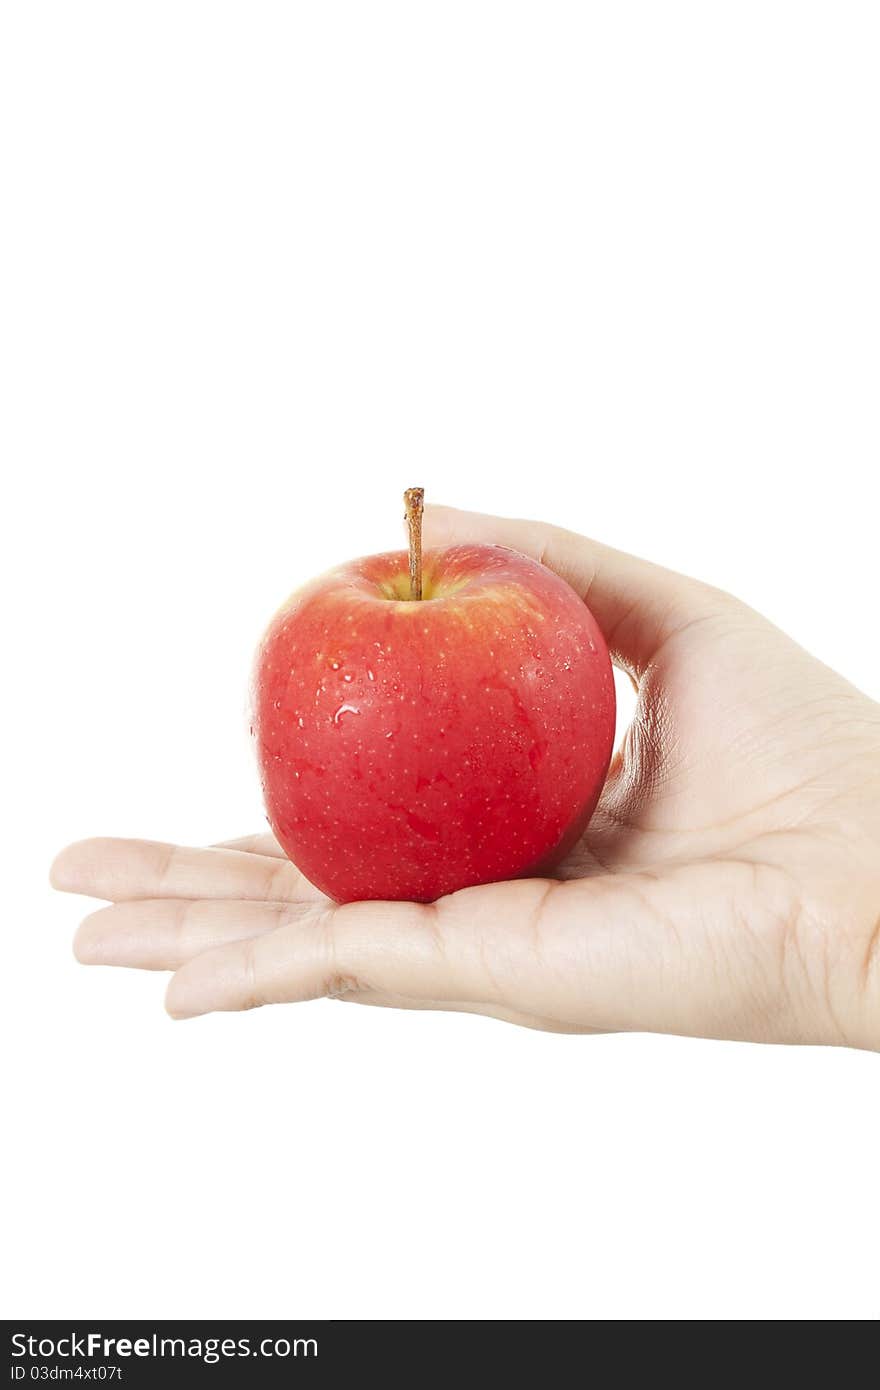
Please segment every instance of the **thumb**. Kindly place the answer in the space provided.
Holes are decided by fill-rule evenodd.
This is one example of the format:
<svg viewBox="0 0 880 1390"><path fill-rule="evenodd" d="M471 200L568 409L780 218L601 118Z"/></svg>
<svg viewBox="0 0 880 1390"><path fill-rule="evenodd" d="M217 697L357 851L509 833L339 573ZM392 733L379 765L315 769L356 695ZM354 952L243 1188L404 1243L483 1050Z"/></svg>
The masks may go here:
<svg viewBox="0 0 880 1390"><path fill-rule="evenodd" d="M478 542L508 546L546 565L571 585L589 605L618 664L640 675L667 639L697 619L719 613L733 602L729 595L700 582L547 523L506 519L434 505L424 508L424 537L426 546L437 547Z"/></svg>

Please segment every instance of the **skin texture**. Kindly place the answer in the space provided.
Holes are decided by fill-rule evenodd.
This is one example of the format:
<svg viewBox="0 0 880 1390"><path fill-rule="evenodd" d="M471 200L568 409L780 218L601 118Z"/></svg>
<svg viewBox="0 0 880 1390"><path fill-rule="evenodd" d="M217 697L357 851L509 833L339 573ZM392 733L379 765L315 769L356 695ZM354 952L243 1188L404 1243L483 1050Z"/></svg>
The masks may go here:
<svg viewBox="0 0 880 1390"><path fill-rule="evenodd" d="M577 842L598 800L610 760L616 723L612 667L601 632L583 600L553 572L507 547L462 545L424 555L424 600L409 601L408 555L403 552L366 557L331 572L294 594L274 618L258 650L253 681L252 722L269 822L283 849L309 881L338 902L370 899L431 901L464 887L547 871Z"/></svg>
<svg viewBox="0 0 880 1390"><path fill-rule="evenodd" d="M427 544L493 543L511 546L550 566L591 606L617 663L630 673L638 691L638 707L587 832L553 876L469 888L429 905L364 901L336 907L309 885L265 835L204 850L135 841L91 840L67 848L52 867L56 887L111 901L80 927L75 948L81 961L175 971L165 1002L175 1018L329 996L362 1003L466 1011L556 1031L645 1030L772 1042L841 1044L880 1050L880 707L730 595L558 529L429 507L424 518Z"/></svg>

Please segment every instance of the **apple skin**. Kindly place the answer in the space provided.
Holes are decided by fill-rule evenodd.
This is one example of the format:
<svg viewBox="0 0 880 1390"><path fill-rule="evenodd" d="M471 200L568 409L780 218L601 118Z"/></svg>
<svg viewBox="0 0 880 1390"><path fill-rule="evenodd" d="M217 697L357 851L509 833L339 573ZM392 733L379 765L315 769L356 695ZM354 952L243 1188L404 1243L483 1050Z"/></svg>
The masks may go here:
<svg viewBox="0 0 880 1390"><path fill-rule="evenodd" d="M499 546L465 545L424 553L422 601L409 600L408 556L403 551L362 558L324 575L291 596L272 621L257 652L252 682L252 723L269 823L287 855L311 883L337 902L368 899L431 901L466 886L540 873L552 867L577 841L597 803L608 770L615 728L615 691L608 650L594 617L576 593L548 568L514 551Z"/></svg>

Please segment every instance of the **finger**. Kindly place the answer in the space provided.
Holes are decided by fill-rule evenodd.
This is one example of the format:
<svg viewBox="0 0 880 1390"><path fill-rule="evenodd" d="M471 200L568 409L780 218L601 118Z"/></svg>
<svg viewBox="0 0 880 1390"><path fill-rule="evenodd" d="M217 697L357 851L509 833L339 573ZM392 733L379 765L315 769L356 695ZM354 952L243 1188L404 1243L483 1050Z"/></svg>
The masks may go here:
<svg viewBox="0 0 880 1390"><path fill-rule="evenodd" d="M188 1018L214 1011L244 1011L269 1003L296 1002L342 993L347 985L335 968L337 943L330 929L336 909L331 904L303 903L290 905L287 925L267 936L235 943L204 952L185 963L171 979L166 996L166 1009L173 1018Z"/></svg>
<svg viewBox="0 0 880 1390"><path fill-rule="evenodd" d="M501 1009L553 1020L567 1026L605 1027L582 1014L583 1002L562 991L554 967L545 970L535 953L536 935L554 890L570 886L536 881L493 885L463 891L433 905L406 903L364 902L340 905L295 905L287 926L269 936L240 942L202 954L184 965L170 982L166 1006L175 1017L189 1017L215 1010L244 1010L266 1004L354 994L399 996L431 1007L439 1002ZM560 1013L560 999L568 1012Z"/></svg>
<svg viewBox="0 0 880 1390"><path fill-rule="evenodd" d="M126 901L101 909L83 920L74 939L74 954L81 963L155 970L175 970L198 954L234 941L249 939L274 930L286 920L289 909L286 904L205 900L159 900Z"/></svg>
<svg viewBox="0 0 880 1390"><path fill-rule="evenodd" d="M289 901L322 897L289 861L227 849L191 848L144 840L88 839L68 846L56 859L50 873L51 884L60 890L115 901L155 898L210 898L261 901Z"/></svg>
<svg viewBox="0 0 880 1390"><path fill-rule="evenodd" d="M184 965L170 981L166 1005L175 1017L338 995L393 995L430 1006L442 1003L508 1010L574 1028L797 1040L797 1025L789 1017L779 977L780 927L790 916L790 906L778 885L769 881L759 900L750 905L747 892L754 891L753 866L742 865L742 881L717 890L717 865L697 864L669 871L663 877L642 873L563 883L536 881L490 885L462 891L432 905L368 902L338 906L302 904L292 907L290 923L278 931L203 953Z"/></svg>
<svg viewBox="0 0 880 1390"><path fill-rule="evenodd" d="M286 858L285 853L272 833L260 833L215 843L212 848L237 850L243 852L278 858Z"/></svg>
<svg viewBox="0 0 880 1390"><path fill-rule="evenodd" d="M424 513L424 544L435 547L473 542L492 543L511 547L548 566L569 583L587 602L605 636L613 655L623 664L640 674L667 639L694 619L723 612L734 600L705 584L558 527L538 522L499 518L438 506L427 506Z"/></svg>

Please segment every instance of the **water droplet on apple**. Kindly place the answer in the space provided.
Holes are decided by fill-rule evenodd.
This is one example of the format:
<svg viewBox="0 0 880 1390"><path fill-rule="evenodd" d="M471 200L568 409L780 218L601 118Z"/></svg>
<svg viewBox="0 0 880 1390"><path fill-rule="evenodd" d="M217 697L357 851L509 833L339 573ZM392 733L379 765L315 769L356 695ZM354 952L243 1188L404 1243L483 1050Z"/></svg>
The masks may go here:
<svg viewBox="0 0 880 1390"><path fill-rule="evenodd" d="M299 716L298 720L298 724L300 728L303 728L305 722L303 717Z"/></svg>
<svg viewBox="0 0 880 1390"><path fill-rule="evenodd" d="M595 653L597 649L594 642L591 637L588 641L589 650L594 653Z"/></svg>
<svg viewBox="0 0 880 1390"><path fill-rule="evenodd" d="M343 716L348 713L356 715L360 715L360 710L350 704L342 704L336 711L333 717L334 723L339 724Z"/></svg>
<svg viewBox="0 0 880 1390"><path fill-rule="evenodd" d="M280 699L276 699L273 703L274 708L277 710L281 708L282 702Z"/></svg>
<svg viewBox="0 0 880 1390"><path fill-rule="evenodd" d="M340 662L334 660L330 662L331 669L335 671L340 669Z"/></svg>
<svg viewBox="0 0 880 1390"><path fill-rule="evenodd" d="M375 680L375 675L371 668L367 667L367 674L368 678L371 682Z"/></svg>
<svg viewBox="0 0 880 1390"><path fill-rule="evenodd" d="M385 735L386 740L387 739L391 739L394 735L393 736L393 731L388 731Z"/></svg>
<svg viewBox="0 0 880 1390"><path fill-rule="evenodd" d="M344 673L342 678L344 682L348 683L352 681L353 677L352 677L351 673Z"/></svg>

